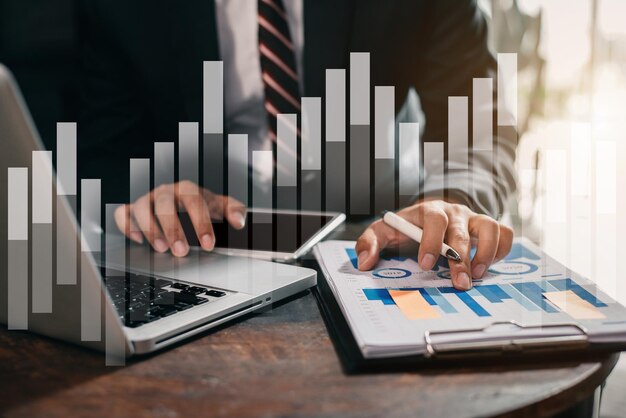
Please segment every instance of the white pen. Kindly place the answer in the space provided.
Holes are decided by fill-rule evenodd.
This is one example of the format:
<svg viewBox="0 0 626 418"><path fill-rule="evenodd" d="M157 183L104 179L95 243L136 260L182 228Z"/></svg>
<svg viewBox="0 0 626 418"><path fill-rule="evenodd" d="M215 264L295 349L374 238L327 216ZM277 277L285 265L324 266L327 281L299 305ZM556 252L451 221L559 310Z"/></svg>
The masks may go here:
<svg viewBox="0 0 626 418"><path fill-rule="evenodd" d="M394 213L386 210L383 215L383 222L386 224L419 243L421 243L423 231L421 228ZM461 258L457 251L446 244L442 243L441 255L449 259L456 261L461 261Z"/></svg>

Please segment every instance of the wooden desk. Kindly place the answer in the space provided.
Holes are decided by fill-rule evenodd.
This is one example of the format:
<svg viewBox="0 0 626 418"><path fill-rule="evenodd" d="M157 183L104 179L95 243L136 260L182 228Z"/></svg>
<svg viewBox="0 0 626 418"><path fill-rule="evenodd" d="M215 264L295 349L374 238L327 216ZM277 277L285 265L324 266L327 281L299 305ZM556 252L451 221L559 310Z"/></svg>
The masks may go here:
<svg viewBox="0 0 626 418"><path fill-rule="evenodd" d="M609 374L617 360L617 355L608 355L597 359L546 366L489 367L417 372L346 376L342 370L313 295L305 293L266 312L245 318L232 325L200 336L153 356L131 360L125 368L105 367L103 357L96 353L34 335L0 329L0 415L32 417L37 416L56 416L61 417L89 415L143 417L212 416L340 416L403 417L407 416L455 417L504 414L535 417L548 416L590 396Z"/></svg>

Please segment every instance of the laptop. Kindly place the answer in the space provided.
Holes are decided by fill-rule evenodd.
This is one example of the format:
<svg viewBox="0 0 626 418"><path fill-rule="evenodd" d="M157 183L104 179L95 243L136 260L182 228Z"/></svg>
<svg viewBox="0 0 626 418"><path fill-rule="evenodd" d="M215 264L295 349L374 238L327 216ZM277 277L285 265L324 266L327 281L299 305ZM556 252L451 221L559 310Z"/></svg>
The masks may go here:
<svg viewBox="0 0 626 418"><path fill-rule="evenodd" d="M52 207L56 209L55 226L49 225L50 262L53 274L48 274L51 302L49 309L41 309L41 303L34 304L36 287L42 286L41 278L35 280L33 273L41 274L41 268L32 268L42 260L30 258L27 267L28 286L15 285L15 274L11 280L8 273L18 260L13 258L8 221L8 167L31 167L32 151L44 149L16 84L8 69L0 65L0 202L0 322L12 329L22 329L105 352L113 358L153 352L236 318L267 306L316 285L316 272L310 269L251 258L237 257L192 250L191 255L183 258L153 252L146 246L130 244L120 235L107 235L104 253L81 251L79 226L74 211L64 196L57 196L53 185ZM57 275L57 251L76 247L76 284L59 284L67 281ZM27 318L27 323L16 326L10 319L9 309L20 310ZM31 255L37 225L31 224L29 216L29 244ZM8 291L17 287L23 288L22 293Z"/></svg>

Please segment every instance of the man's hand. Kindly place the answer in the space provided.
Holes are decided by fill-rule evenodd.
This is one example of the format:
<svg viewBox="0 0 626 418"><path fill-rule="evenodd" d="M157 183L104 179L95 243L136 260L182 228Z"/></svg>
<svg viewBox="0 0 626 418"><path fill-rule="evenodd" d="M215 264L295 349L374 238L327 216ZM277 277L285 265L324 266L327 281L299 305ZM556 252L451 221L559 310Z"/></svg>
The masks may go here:
<svg viewBox="0 0 626 418"><path fill-rule="evenodd" d="M163 185L156 188L149 193L139 198L135 202L121 206L115 211L115 218L117 226L127 237L138 243L142 243L144 235L155 250L162 253L170 249L175 256L181 257L187 255L189 246L178 216L178 210L183 209L187 211L191 220L200 243L203 249L209 251L213 249L215 240L211 219L226 219L235 229L241 229L245 226L246 208L242 203L228 196L218 195L200 187L191 181L183 181L176 183Z"/></svg>
<svg viewBox="0 0 626 418"><path fill-rule="evenodd" d="M461 290L468 290L472 287L471 277L478 279L482 277L490 265L506 256L511 249L513 237L513 230L488 216L474 213L466 206L437 200L419 202L396 213L423 229L423 238L419 247L418 262L422 270L430 270L435 266L444 240L461 255L461 262L450 261L451 274L454 287ZM369 226L359 238L356 245L356 251L358 255L358 266L360 270L369 270L379 261L379 252L386 247L400 245L411 242L411 239L387 225L381 220L377 220ZM477 246L475 257L472 261L469 254L473 243Z"/></svg>

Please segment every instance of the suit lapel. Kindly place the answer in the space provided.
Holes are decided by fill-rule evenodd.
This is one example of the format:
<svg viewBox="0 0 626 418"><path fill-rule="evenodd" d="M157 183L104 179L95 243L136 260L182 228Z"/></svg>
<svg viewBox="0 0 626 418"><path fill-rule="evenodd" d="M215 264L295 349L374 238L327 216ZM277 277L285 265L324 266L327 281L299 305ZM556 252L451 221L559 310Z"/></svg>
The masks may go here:
<svg viewBox="0 0 626 418"><path fill-rule="evenodd" d="M214 0L185 0L176 2L171 11L174 20L173 24L174 28L171 47L172 53L178 64L178 80L184 101L185 113L189 121L202 121L202 98L203 60L219 60L220 58Z"/></svg>

